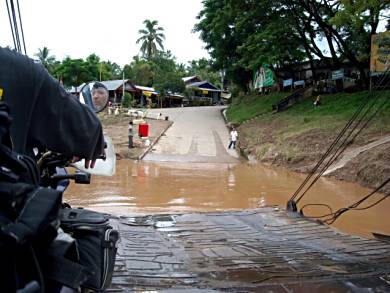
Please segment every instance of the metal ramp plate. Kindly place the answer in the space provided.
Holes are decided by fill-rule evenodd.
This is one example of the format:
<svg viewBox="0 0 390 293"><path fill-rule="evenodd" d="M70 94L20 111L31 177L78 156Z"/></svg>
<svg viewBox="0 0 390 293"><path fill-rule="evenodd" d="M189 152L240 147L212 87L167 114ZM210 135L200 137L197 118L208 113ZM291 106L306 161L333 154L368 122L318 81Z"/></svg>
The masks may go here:
<svg viewBox="0 0 390 293"><path fill-rule="evenodd" d="M270 207L252 210L239 211L139 217L113 219L113 225L120 231L121 237L112 285L108 292L281 292L390 292L390 245L385 242L347 235L329 227L307 219L288 216L284 210Z"/></svg>

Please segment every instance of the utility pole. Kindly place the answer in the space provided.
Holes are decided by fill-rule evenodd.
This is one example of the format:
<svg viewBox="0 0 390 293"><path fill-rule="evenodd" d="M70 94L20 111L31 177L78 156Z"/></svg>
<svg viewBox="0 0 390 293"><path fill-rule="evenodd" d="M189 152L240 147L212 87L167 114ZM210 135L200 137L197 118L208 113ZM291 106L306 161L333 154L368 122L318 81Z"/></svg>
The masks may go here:
<svg viewBox="0 0 390 293"><path fill-rule="evenodd" d="M122 76L122 100L123 102L125 92L125 88L124 77L124 71L123 69Z"/></svg>
<svg viewBox="0 0 390 293"><path fill-rule="evenodd" d="M102 63L100 63L100 77L99 81L103 80L102 79Z"/></svg>

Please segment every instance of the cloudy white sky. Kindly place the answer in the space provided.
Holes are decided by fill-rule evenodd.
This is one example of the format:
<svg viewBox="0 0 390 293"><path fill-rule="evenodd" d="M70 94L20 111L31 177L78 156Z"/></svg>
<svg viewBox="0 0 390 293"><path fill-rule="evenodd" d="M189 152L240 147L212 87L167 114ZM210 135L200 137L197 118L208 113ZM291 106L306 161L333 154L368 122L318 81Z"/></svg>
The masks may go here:
<svg viewBox="0 0 390 293"><path fill-rule="evenodd" d="M51 54L55 55L57 59L62 60L66 55L75 58L86 58L90 53L95 53L100 56L102 60L109 60L122 66L131 62L133 56L138 54L140 46L135 43L139 37L138 30L144 28L143 22L145 19L156 20L164 28L166 39L164 47L172 52L179 62L184 63L204 57L209 58L208 53L204 48L204 44L199 38L199 34L192 33L193 26L197 22L196 17L202 8L201 0L76 0L19 0L24 30L27 53L31 57L41 48L45 46L49 48ZM5 1L0 1L0 46L13 46L12 36L10 30Z"/></svg>

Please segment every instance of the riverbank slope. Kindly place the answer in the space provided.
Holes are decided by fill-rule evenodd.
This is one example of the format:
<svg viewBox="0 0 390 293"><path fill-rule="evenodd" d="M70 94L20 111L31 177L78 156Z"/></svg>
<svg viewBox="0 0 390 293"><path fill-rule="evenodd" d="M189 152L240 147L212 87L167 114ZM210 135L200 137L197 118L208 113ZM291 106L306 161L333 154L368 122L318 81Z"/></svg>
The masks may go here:
<svg viewBox="0 0 390 293"><path fill-rule="evenodd" d="M356 110L370 94L366 91L351 94L343 93L322 96L320 107L312 105L316 97L308 98L281 113L272 113L272 105L288 94L279 93L262 96L258 95L248 95L234 101L227 111L228 120L233 123L238 124L239 140L239 146L243 155L267 163L283 166L298 172L309 172L336 137L344 126L353 115ZM328 175L340 179L359 183L364 186L374 188L390 177L390 141L359 152L338 169ZM349 145L346 152L352 152L359 147L365 146L371 143L390 136L390 105L385 106L371 122L359 135L353 144ZM377 105L381 104L385 99L389 99L390 91L374 92L375 97L380 96ZM390 186L386 186L382 191L389 192Z"/></svg>

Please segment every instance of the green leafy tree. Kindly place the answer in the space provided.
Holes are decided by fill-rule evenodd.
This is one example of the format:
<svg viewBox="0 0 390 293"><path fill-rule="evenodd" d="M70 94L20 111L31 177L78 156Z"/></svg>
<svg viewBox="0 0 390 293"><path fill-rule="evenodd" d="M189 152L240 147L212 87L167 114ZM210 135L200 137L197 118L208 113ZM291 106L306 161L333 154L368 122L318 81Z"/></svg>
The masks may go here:
<svg viewBox="0 0 390 293"><path fill-rule="evenodd" d="M101 80L108 80L121 79L122 77L122 71L119 65L110 61L102 61L99 66L100 67L99 69L101 73Z"/></svg>
<svg viewBox="0 0 390 293"><path fill-rule="evenodd" d="M173 92L179 93L184 91L184 84L181 79L185 74L184 67L180 64L176 64L176 60L172 55L170 51L166 52L161 52L153 59L152 66L154 73L154 86L157 90L161 92L163 97L168 91Z"/></svg>
<svg viewBox="0 0 390 293"><path fill-rule="evenodd" d="M88 82L92 80L96 80L96 71L90 72L90 66L82 59L73 59L67 56L56 69L54 73L59 78L63 81L65 86L78 86L84 82Z"/></svg>
<svg viewBox="0 0 390 293"><path fill-rule="evenodd" d="M56 61L56 59L54 55L50 55L50 50L46 47L41 48L43 49L38 49L38 53L34 54L34 56L36 56L41 64L50 72L50 70L52 70L54 65Z"/></svg>
<svg viewBox="0 0 390 293"><path fill-rule="evenodd" d="M382 20L390 19L389 15L390 1L376 0L358 0L354 1L340 0L336 11L334 15L330 20L330 23L336 26L345 40L350 45L351 49L356 54L359 61L368 62L370 53L371 36L376 33L380 22Z"/></svg>
<svg viewBox="0 0 390 293"><path fill-rule="evenodd" d="M315 43L312 36L317 36L326 40L331 56L332 63L329 67L336 69L340 67L341 62L347 60L355 66L359 71L364 84L368 87L369 81L367 74L367 70L369 66L368 57L370 53L370 36L377 32L380 15L389 9L390 2L379 0L356 1L304 0L283 0L283 3L288 3L290 14L297 15L298 11L305 16L305 32L310 32L312 35L309 49L314 49Z"/></svg>
<svg viewBox="0 0 390 293"><path fill-rule="evenodd" d="M100 80L105 80L118 79L122 77L122 72L121 68L117 64L110 61L101 61L99 56L95 54L90 54L85 60L81 59L74 59L67 57L61 62L56 62L52 74L57 78L62 80L65 86L78 86L82 83L102 79Z"/></svg>
<svg viewBox="0 0 390 293"><path fill-rule="evenodd" d="M165 36L163 33L164 29L162 27L158 27L158 21L154 20L152 21L147 19L143 22L147 28L139 30L139 34L143 35L136 41L137 44L141 42L141 46L140 50L143 57L149 60L157 55L158 51L157 44L163 51L164 49L163 44L163 40L165 40Z"/></svg>
<svg viewBox="0 0 390 293"><path fill-rule="evenodd" d="M91 78L91 80L99 80L100 78L100 57L95 54L90 54L85 60L83 65Z"/></svg>
<svg viewBox="0 0 390 293"><path fill-rule="evenodd" d="M277 73L279 69L288 70L301 60L308 60L314 70L314 60L319 59L328 64L329 68L338 69L344 60L348 60L359 70L364 81L368 84L367 76L370 36L377 32L379 21L387 18L390 2L381 0L360 0L352 1L344 0L257 0L245 1L223 0L205 0L203 9L198 16L199 21L195 26L194 30L200 32L202 38L214 61L216 68L225 70L227 76L243 89L251 78L252 70L257 69L263 62L269 64ZM327 52L319 45L320 41L327 44Z"/></svg>
<svg viewBox="0 0 390 293"><path fill-rule="evenodd" d="M245 10L245 14L252 9L251 1L214 0L203 1L204 7L198 16L199 22L195 25L194 30L200 32L200 37L206 44L206 48L209 52L213 60L214 67L218 70L222 70L226 71L226 77L243 88L245 88L252 75L251 69L243 67L239 62L241 58L241 54L237 50L243 43L250 34L255 33L256 29L254 26L244 25L237 26L235 21ZM239 34L238 29L242 30Z"/></svg>
<svg viewBox="0 0 390 293"><path fill-rule="evenodd" d="M175 58L170 51L164 52L159 51L151 60L141 59L137 56L135 56L130 64L125 65L123 70L125 78L130 80L134 83L138 85L154 87L158 91L160 92L159 103L160 104L165 95L169 92L182 93L185 89L182 81L182 77L189 75L184 65L177 63Z"/></svg>
<svg viewBox="0 0 390 293"><path fill-rule="evenodd" d="M125 93L122 101L122 105L124 108L128 108L133 105L133 99L132 95L126 92Z"/></svg>
<svg viewBox="0 0 390 293"><path fill-rule="evenodd" d="M145 86L152 86L153 84L154 73L152 69L152 65L149 61L140 59L136 56L131 64L131 75L133 76L132 80L135 84Z"/></svg>
<svg viewBox="0 0 390 293"><path fill-rule="evenodd" d="M222 83L220 71L214 69L213 65L211 61L204 58L202 58L198 60L193 60L189 62L189 66L187 68L188 76L197 76L203 80L206 80L219 87L220 88L222 88Z"/></svg>

